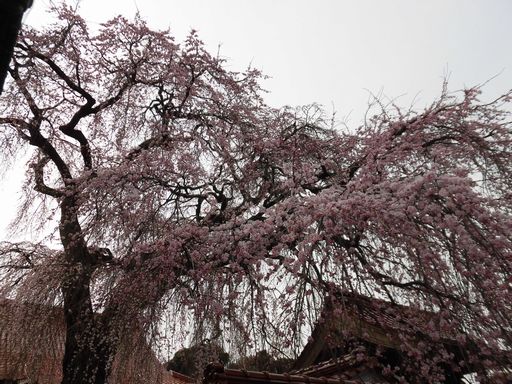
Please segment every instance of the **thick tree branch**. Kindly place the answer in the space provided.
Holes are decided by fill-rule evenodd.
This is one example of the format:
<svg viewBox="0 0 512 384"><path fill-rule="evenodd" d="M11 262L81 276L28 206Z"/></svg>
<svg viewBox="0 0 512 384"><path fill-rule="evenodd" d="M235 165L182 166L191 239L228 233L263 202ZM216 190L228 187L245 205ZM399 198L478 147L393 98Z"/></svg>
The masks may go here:
<svg viewBox="0 0 512 384"><path fill-rule="evenodd" d="M134 81L135 79L133 75L127 76L128 80L123 84L115 95L107 99L94 107L96 101L94 97L77 82L76 82L69 76L49 57L33 49L29 45L19 43L17 46L28 53L28 54L41 60L47 64L55 73L58 77L64 81L70 89L78 94L87 101L86 103L80 106L78 110L74 113L69 122L59 127L60 131L79 142L84 165L86 169L92 169L93 165L89 141L80 129L75 129L82 119L90 115L95 114L111 106L122 97L123 94Z"/></svg>
<svg viewBox="0 0 512 384"><path fill-rule="evenodd" d="M45 184L44 177L44 168L46 164L50 161L49 157L43 155L38 161L32 164L32 167L34 171L35 183L35 190L42 193L56 198L61 197L64 195L61 191L50 187Z"/></svg>
<svg viewBox="0 0 512 384"><path fill-rule="evenodd" d="M28 90L25 83L20 79L16 64L13 69L9 71L16 83L18 87L24 96L34 117L26 126L29 132L29 143L34 146L40 148L43 153L51 159L58 169L63 180L64 184L68 185L70 182L72 177L68 167L55 148L40 132L40 128L43 118L41 110L37 105L34 99Z"/></svg>

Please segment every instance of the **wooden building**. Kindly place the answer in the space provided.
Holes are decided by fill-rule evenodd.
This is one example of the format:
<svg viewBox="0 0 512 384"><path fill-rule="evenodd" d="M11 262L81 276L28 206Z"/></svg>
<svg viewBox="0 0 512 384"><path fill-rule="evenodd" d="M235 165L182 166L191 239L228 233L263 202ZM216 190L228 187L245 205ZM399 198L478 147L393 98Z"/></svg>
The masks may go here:
<svg viewBox="0 0 512 384"><path fill-rule="evenodd" d="M204 375L203 384L356 384L362 382L358 380L347 380L336 378L323 378L310 377L304 374L291 374L287 373L281 374L265 372L249 371L241 369L230 369L218 364L209 364L205 370Z"/></svg>
<svg viewBox="0 0 512 384"><path fill-rule="evenodd" d="M458 384L463 382L463 376L475 370L468 357L470 353L476 351L476 346L469 343L463 345L455 341L462 332L455 327L440 327L438 314L350 293L344 293L327 303L324 312L313 330L308 342L288 374L278 374L227 369L217 365L210 365L205 372L203 384L262 384L309 383L313 384L358 383L401 383L404 379L411 383L426 383L424 369L431 369L434 365L436 373L445 377L434 382L446 384ZM436 340L422 331L427 324L438 334ZM451 358L444 359L443 353Z"/></svg>
<svg viewBox="0 0 512 384"><path fill-rule="evenodd" d="M406 378L410 382L423 382L420 371L426 368L443 353L452 359L444 359L436 365L437 371L443 373L445 384L459 384L463 376L474 369L468 358L468 352L476 350L476 346L469 344L463 345L455 340L462 332L455 327L440 327L438 316L434 313L392 303L351 293L342 293L335 299L335 305L328 302L325 310L313 331L309 340L293 367L294 372L305 374L312 377L340 377L348 379L362 379L366 382L399 382L401 377ZM437 333L436 341L422 330L427 325Z"/></svg>

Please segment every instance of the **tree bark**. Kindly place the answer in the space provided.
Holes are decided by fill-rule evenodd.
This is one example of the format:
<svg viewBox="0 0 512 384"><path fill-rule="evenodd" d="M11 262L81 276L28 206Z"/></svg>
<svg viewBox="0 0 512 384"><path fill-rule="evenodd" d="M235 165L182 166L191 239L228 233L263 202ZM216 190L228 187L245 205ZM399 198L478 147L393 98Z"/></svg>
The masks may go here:
<svg viewBox="0 0 512 384"><path fill-rule="evenodd" d="M112 333L109 325L110 321L104 316L93 312L90 289L91 277L96 263L93 256L89 252L78 221L76 199L72 197L65 197L61 203L61 221L59 230L65 253L65 258L68 265L67 275L62 285L66 330L66 337L63 364L63 375L62 384L102 384L107 383L113 354L113 341L110 337Z"/></svg>
<svg viewBox="0 0 512 384"><path fill-rule="evenodd" d="M87 285L88 278L79 274L68 280L70 287L63 288L66 331L65 351L63 361L63 377L62 384L103 384L107 382L111 361L111 344L109 338L109 330L99 315L95 316L92 309L89 289Z"/></svg>

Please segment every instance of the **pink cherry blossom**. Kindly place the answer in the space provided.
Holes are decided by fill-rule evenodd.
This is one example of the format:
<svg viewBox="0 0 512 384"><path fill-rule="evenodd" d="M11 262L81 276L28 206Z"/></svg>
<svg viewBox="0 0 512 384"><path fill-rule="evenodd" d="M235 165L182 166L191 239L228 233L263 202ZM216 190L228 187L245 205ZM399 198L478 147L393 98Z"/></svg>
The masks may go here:
<svg viewBox="0 0 512 384"><path fill-rule="evenodd" d="M490 102L481 102L479 87L456 95L445 92L426 110L377 114L356 130L337 129L318 105L277 109L264 104L260 72L251 68L241 73L227 70L224 60L208 53L194 31L180 44L166 31L153 31L140 19L114 18L93 34L76 12L64 6L54 8L60 20L40 32L26 27L19 39L0 106L0 144L4 160L13 161L29 153L18 227L56 225L50 237L35 243L1 244L1 295L64 309L67 328L63 383L105 383L116 351L128 348L135 325L155 340L165 317L172 313L172 328L194 330L194 338L215 338L239 341L238 346L278 345L291 356L299 352L326 303L347 293L370 297L396 305L376 319L376 323L387 321L402 330L401 351L414 362L408 369L434 383L442 377L441 365L470 365L481 377L511 366L512 272L512 132L510 122L510 92ZM462 350L467 361L459 361L440 341L450 339ZM400 315L400 304L431 317ZM388 371L405 382L407 374L389 366ZM32 323L32 328L44 327L43 321ZM414 335L422 334L421 347Z"/></svg>

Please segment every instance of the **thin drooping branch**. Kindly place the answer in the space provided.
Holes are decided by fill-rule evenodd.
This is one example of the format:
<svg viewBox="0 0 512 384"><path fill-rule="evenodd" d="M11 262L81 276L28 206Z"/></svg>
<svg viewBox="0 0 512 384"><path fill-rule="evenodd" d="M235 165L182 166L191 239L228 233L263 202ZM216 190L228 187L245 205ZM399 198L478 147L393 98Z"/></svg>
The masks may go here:
<svg viewBox="0 0 512 384"><path fill-rule="evenodd" d="M445 363L460 367L463 360L437 352L430 356L420 355L423 349L437 350L436 333L448 333L457 347L466 348L465 339L479 346L470 352L490 365L477 368L482 374L503 368L502 349L510 347L511 318L509 272L511 210L510 179L512 161L510 124L501 104L479 104L476 89L454 97L444 91L439 100L423 111L392 114L384 110L356 131L340 132L318 106L276 109L263 104L259 72L250 70L242 74L228 71L221 60L208 54L194 33L180 46L165 32L151 31L143 21L117 18L103 25L96 35L88 35L86 23L67 7L59 13L61 25L48 34L29 30L17 49L5 104L2 99L0 123L20 139L0 138L2 144L12 151L25 142L37 147L29 176L46 204L51 200L59 205L60 268L30 269L36 262L1 254L3 269L19 267L17 286L34 281L45 290L58 285L64 309L67 337L63 367L64 383L105 383L123 342L128 323L159 330L160 314L171 306L198 323L199 340L242 335L243 343L259 339L292 356L305 338L302 333L318 314L325 295L337 292L387 303L392 309L407 304L444 320L427 324L414 318L401 322L404 337L421 335L427 348L405 342L400 353L426 369L419 381L437 381ZM489 178L488 191L473 177L480 172ZM55 165L62 181L52 179ZM379 313L382 322L390 317ZM49 273L38 280L38 273Z"/></svg>

